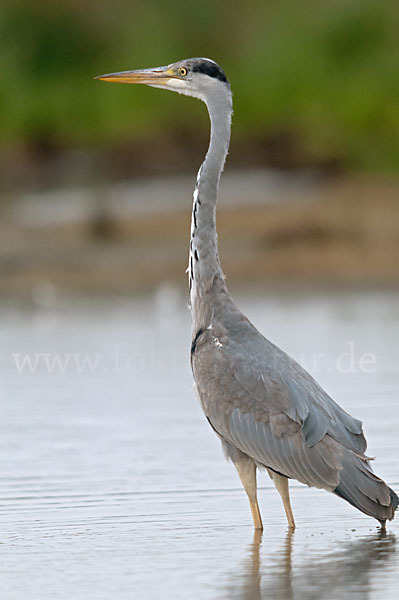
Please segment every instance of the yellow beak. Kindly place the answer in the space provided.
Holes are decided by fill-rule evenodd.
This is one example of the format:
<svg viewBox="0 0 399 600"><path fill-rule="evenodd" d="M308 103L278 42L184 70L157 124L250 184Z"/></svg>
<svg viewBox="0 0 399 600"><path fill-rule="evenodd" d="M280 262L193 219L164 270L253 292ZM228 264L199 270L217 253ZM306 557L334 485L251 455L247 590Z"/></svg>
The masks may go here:
<svg viewBox="0 0 399 600"><path fill-rule="evenodd" d="M166 84L169 79L174 78L178 78L173 69L168 66L164 67L160 67L153 69L146 69L130 71L126 71L106 74L95 77L95 79L112 82L123 83L136 84L159 85Z"/></svg>

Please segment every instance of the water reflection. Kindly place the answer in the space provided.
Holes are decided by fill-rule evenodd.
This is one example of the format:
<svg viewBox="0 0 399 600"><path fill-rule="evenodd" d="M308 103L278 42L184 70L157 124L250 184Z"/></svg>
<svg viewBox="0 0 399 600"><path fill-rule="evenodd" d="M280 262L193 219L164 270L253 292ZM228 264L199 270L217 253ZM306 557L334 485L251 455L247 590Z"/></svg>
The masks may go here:
<svg viewBox="0 0 399 600"><path fill-rule="evenodd" d="M242 592L239 597L246 600L259 600L261 597L261 581L260 558L260 551L262 539L262 532L255 530L252 544L249 547L249 557L245 562L245 566L243 572L243 585Z"/></svg>
<svg viewBox="0 0 399 600"><path fill-rule="evenodd" d="M267 536L262 545L262 534L255 531L253 540L248 549L248 556L245 561L235 589L229 591L229 597L239 598L243 600L258 600L262 598L288 600L296 598L316 599L327 598L367 598L372 588L372 573L383 568L385 573L391 569L396 549L396 536L381 530L377 533L345 544L338 549L326 549L324 555L318 546L314 551L310 550L305 560L303 556L303 543L300 550L302 555L293 560L295 545L295 532L287 532L283 546L275 554L266 547Z"/></svg>

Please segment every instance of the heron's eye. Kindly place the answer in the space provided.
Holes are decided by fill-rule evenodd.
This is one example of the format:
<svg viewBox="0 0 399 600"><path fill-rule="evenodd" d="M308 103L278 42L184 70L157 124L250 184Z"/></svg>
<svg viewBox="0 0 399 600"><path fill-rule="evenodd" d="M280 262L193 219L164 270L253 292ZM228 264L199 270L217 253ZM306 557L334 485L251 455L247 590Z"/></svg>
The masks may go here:
<svg viewBox="0 0 399 600"><path fill-rule="evenodd" d="M183 77L185 77L187 74L187 69L183 67L180 67L178 71L179 75Z"/></svg>

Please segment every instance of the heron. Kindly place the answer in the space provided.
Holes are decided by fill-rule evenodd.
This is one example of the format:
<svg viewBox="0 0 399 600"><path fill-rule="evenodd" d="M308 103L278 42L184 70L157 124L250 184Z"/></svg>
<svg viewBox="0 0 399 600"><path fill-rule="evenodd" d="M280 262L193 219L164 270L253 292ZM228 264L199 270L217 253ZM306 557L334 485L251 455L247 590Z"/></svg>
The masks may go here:
<svg viewBox="0 0 399 600"><path fill-rule="evenodd" d="M384 529L387 520L392 520L399 501L395 492L373 472L369 458L365 453L367 445L361 422L342 409L301 365L261 334L236 305L229 294L219 256L216 223L216 207L219 184L229 147L231 127L232 99L230 84L222 68L215 61L205 58L191 58L160 67L111 73L96 77L103 81L146 85L176 92L202 100L207 106L211 126L209 147L198 173L193 196L188 272L192 329L191 348L191 363L195 386L201 407L211 427L220 439L226 456L234 464L249 500L255 529L262 530L263 526L257 498L257 467L266 469L282 500L289 528L293 531L295 524L289 493L289 480L296 480L308 486L327 490L345 500L363 513L378 520Z"/></svg>

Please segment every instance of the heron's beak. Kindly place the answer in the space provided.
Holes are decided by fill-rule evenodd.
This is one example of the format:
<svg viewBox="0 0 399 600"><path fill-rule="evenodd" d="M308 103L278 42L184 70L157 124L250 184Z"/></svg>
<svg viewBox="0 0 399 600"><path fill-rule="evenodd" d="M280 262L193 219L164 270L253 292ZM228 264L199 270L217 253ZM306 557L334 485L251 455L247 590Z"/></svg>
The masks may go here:
<svg viewBox="0 0 399 600"><path fill-rule="evenodd" d="M146 69L130 71L119 72L101 75L94 78L97 79L112 82L135 84L160 85L165 84L172 78L178 78L173 68L167 66L165 67L160 67L152 69Z"/></svg>

